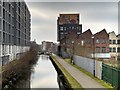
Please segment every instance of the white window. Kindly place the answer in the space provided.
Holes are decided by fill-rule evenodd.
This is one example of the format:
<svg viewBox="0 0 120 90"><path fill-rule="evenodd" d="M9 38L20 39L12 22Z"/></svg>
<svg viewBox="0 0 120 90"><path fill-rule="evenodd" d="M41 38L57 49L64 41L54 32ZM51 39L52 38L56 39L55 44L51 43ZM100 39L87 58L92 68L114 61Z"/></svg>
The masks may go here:
<svg viewBox="0 0 120 90"><path fill-rule="evenodd" d="M66 31L66 27L64 27L65 32Z"/></svg>
<svg viewBox="0 0 120 90"><path fill-rule="evenodd" d="M60 30L63 31L63 27L60 27Z"/></svg>
<svg viewBox="0 0 120 90"><path fill-rule="evenodd" d="M96 43L100 43L99 39L97 37L96 42Z"/></svg>
<svg viewBox="0 0 120 90"><path fill-rule="evenodd" d="M77 32L77 34L80 34L80 32Z"/></svg>
<svg viewBox="0 0 120 90"><path fill-rule="evenodd" d="M74 27L71 28L74 29Z"/></svg>
<svg viewBox="0 0 120 90"><path fill-rule="evenodd" d="M82 40L81 43L82 47L84 44L84 40Z"/></svg>

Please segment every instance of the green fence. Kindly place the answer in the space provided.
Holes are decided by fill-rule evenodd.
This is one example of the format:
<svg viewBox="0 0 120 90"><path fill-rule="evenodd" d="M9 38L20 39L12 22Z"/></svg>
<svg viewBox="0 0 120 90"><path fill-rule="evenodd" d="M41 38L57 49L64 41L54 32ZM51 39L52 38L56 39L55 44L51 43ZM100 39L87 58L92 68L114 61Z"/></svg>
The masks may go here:
<svg viewBox="0 0 120 90"><path fill-rule="evenodd" d="M111 84L112 86L116 87L120 87L120 68L116 68L105 64L103 62L102 65L102 79L107 82Z"/></svg>

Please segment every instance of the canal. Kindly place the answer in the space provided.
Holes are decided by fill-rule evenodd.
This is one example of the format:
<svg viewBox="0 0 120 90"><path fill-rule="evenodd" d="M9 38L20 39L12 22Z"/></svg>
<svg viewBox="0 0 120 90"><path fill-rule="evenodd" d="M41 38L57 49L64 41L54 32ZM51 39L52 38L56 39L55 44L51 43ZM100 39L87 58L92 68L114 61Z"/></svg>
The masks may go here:
<svg viewBox="0 0 120 90"><path fill-rule="evenodd" d="M59 88L59 86L57 80L57 73L51 61L47 55L41 55L40 54L39 59L35 67L34 66L34 71L31 76L30 84L30 88Z"/></svg>

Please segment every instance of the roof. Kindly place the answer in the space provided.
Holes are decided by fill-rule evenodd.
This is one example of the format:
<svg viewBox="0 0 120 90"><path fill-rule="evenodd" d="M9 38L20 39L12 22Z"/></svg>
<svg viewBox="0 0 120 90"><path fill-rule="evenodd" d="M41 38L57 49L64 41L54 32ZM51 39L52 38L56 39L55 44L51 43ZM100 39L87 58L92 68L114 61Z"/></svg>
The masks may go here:
<svg viewBox="0 0 120 90"><path fill-rule="evenodd" d="M96 33L95 35L94 33L94 36L99 34L103 32L106 32L104 33L108 34L106 30L107 29L105 29L101 30L101 31Z"/></svg>

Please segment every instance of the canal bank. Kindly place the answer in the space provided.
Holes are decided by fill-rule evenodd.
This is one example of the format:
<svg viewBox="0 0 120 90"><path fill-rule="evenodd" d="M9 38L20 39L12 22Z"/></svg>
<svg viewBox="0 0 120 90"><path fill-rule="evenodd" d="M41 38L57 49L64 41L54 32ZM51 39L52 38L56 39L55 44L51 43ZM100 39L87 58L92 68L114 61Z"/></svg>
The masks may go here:
<svg viewBox="0 0 120 90"><path fill-rule="evenodd" d="M77 88L81 89L79 90L83 89L81 85L71 76L68 72L56 59L52 54L50 57L50 59L52 62L59 76L60 79L61 77L62 82L64 87L62 87L66 89L66 90L68 89L71 90L69 89L73 90Z"/></svg>
<svg viewBox="0 0 120 90"><path fill-rule="evenodd" d="M55 63L58 63L59 68L60 67L64 67L60 69L63 70L61 69L65 69L79 84L85 89L90 88L100 88L104 90L106 87L102 86L99 82L96 81L92 78L88 76L79 70L77 68L73 67L74 66L70 64L65 61L65 60L54 54L53 53L52 57ZM68 77L67 75L66 77ZM68 79L69 81L69 78Z"/></svg>
<svg viewBox="0 0 120 90"><path fill-rule="evenodd" d="M20 58L21 59L16 59L7 64L2 67L2 86L3 90L5 88L26 88L26 84L25 86L23 85L19 85L21 82L29 80L29 78L33 68L37 61L38 60L37 55L37 51L33 48L31 48L31 49L23 54ZM29 88L28 84L27 87L28 88ZM22 86L24 87L21 87Z"/></svg>

